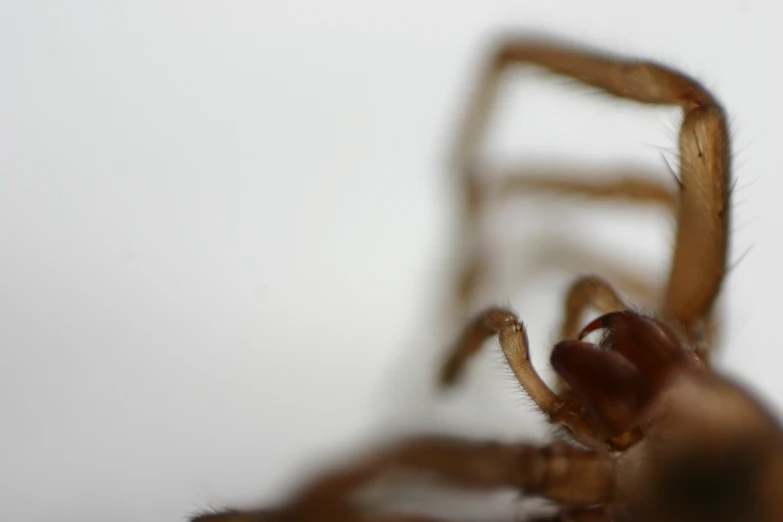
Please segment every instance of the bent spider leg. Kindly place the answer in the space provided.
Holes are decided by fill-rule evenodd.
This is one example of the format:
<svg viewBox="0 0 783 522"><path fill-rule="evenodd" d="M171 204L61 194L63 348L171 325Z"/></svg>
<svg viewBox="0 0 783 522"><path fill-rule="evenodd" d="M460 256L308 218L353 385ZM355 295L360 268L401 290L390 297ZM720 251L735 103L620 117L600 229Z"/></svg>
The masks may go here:
<svg viewBox="0 0 783 522"><path fill-rule="evenodd" d="M577 279L571 284L567 292L564 307L564 317L560 333L561 339L575 339L581 330L580 324L585 311L590 308L595 308L602 315L615 311L626 310L627 306L608 282L596 276L585 276Z"/></svg>
<svg viewBox="0 0 783 522"><path fill-rule="evenodd" d="M503 308L491 308L479 314L469 323L456 343L441 369L439 383L443 386L450 386L456 383L469 359L478 352L489 337L498 335L501 348L510 367L522 388L544 414L553 422L561 424L568 428L576 439L589 447L594 447L597 442L597 430L583 405L577 401L563 398L551 390L533 368L529 356L527 335L523 325L513 313Z"/></svg>
<svg viewBox="0 0 783 522"><path fill-rule="evenodd" d="M454 162L460 173L467 203L465 214L466 230L472 231L481 200L481 190L475 167L478 149L482 142L503 73L511 66L524 64L542 67L553 73L571 77L614 96L648 104L677 105L682 107L684 115L679 138L680 165L676 239L666 293L664 314L678 322L694 343L705 345L704 324L720 289L726 270L729 217L730 152L726 119L722 108L707 90L692 78L656 63L623 59L555 44L520 40L508 40L499 45L475 93L455 149Z"/></svg>

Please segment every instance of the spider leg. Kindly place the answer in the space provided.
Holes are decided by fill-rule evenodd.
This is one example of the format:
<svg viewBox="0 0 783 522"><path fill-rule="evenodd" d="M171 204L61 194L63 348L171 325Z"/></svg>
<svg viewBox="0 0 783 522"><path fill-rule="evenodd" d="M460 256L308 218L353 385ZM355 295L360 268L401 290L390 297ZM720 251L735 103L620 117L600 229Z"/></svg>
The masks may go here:
<svg viewBox="0 0 783 522"><path fill-rule="evenodd" d="M530 194L551 193L566 196L575 196L595 200L617 200L661 206L675 210L678 197L675 192L660 182L644 178L658 174L646 170L629 168L617 169L611 173L610 179L593 179L597 176L607 175L605 168L599 171L569 169L565 167L515 167L504 169L498 180L491 183L500 185L494 191L499 193L503 198Z"/></svg>
<svg viewBox="0 0 783 522"><path fill-rule="evenodd" d="M581 322L584 312L590 308L594 308L602 315L615 311L624 310L628 308L609 283L602 279L594 276L585 276L577 279L572 283L566 295L564 310L564 318L561 330L561 339L575 339L583 326Z"/></svg>
<svg viewBox="0 0 783 522"><path fill-rule="evenodd" d="M563 322L560 331L560 340L575 339L583 326L581 322L583 315L588 309L595 308L601 316L614 311L624 310L628 308L610 284L601 278L594 276L583 276L575 280L570 286L567 292L564 307ZM567 388L561 376L557 374L555 388L562 395L567 393Z"/></svg>
<svg viewBox="0 0 783 522"><path fill-rule="evenodd" d="M454 384L460 377L468 360L478 353L489 338L495 335L499 335L501 348L512 370L520 383L536 404L545 412L555 411L561 402L560 398L548 388L532 367L529 356L527 335L523 325L512 312L501 308L490 308L477 315L465 328L449 354L441 370L440 383L445 386Z"/></svg>
<svg viewBox="0 0 783 522"><path fill-rule="evenodd" d="M455 384L461 375L468 360L480 350L489 337L498 335L501 349L513 373L524 390L537 406L551 421L566 426L577 440L589 447L596 447L599 442L599 428L594 424L594 420L580 402L569 397L561 397L549 388L532 366L529 355L527 335L523 325L511 311L501 308L490 308L479 314L468 324L454 346L441 369L440 378L440 386L450 386Z"/></svg>
<svg viewBox="0 0 783 522"><path fill-rule="evenodd" d="M303 514L292 512L248 512L230 511L204 515L191 519L191 522L448 522L441 519L425 516L394 514L365 514L353 511L349 512L338 508L326 508L323 512Z"/></svg>
<svg viewBox="0 0 783 522"><path fill-rule="evenodd" d="M614 486L614 467L609 457L563 444L540 447L524 444L505 444L481 442L437 436L427 436L407 440L380 451L348 467L327 473L307 486L279 509L254 512L229 511L196 518L195 522L436 522L431 518L418 516L393 514L376 506L366 506L356 497L362 488L379 479L408 476L400 473L419 473L450 486L466 489L485 490L512 488L526 494L542 496L569 506L589 506L606 502L611 498Z"/></svg>
<svg viewBox="0 0 783 522"><path fill-rule="evenodd" d="M327 498L346 497L348 493L388 472L420 471L450 486L478 490L513 488L530 495L539 495L566 505L583 506L607 502L613 488L614 469L610 457L564 444L557 444L541 447L520 443L509 444L491 443L439 436L425 436L404 441L366 459L357 465L318 482L303 492L295 501L304 504Z"/></svg>
<svg viewBox="0 0 783 522"><path fill-rule="evenodd" d="M594 201L607 200L617 200L665 207L673 212L676 206L677 196L672 190L658 182L643 178L652 174L644 169L634 168L618 169L612 173L612 179L602 180L591 180L598 172L580 171L566 167L545 168L541 167L506 168L501 176L482 191L481 205L485 206L497 199L507 199L524 195L551 194L580 197ZM477 248L477 240L474 236L478 234L478 212L468 212L465 218L466 222L462 228L464 245L471 245L456 282L456 295L460 311L466 310L472 301L477 289L485 279L488 265L481 248ZM605 176L605 170L600 173ZM477 200L474 205L480 205ZM586 180L579 179L580 175Z"/></svg>
<svg viewBox="0 0 783 522"><path fill-rule="evenodd" d="M729 216L730 156L727 126L723 110L709 92L695 80L664 66L649 62L628 60L546 42L509 40L500 44L480 81L455 148L454 163L460 174L463 186L465 231L472 232L476 218L480 211L483 191L476 169L477 154L484 137L502 75L509 67L524 64L542 67L553 73L571 77L617 97L649 104L676 105L682 107L684 116L679 138L680 165L679 174L679 194L676 206L677 230L670 274L666 292L664 314L679 322L696 341L701 340L703 325L719 292L726 270ZM468 262L463 274L476 273L478 264L474 259Z"/></svg>
<svg viewBox="0 0 783 522"><path fill-rule="evenodd" d="M561 510L558 514L553 517L545 518L536 518L530 522L611 522L612 518L602 506L597 508L575 509L567 509Z"/></svg>

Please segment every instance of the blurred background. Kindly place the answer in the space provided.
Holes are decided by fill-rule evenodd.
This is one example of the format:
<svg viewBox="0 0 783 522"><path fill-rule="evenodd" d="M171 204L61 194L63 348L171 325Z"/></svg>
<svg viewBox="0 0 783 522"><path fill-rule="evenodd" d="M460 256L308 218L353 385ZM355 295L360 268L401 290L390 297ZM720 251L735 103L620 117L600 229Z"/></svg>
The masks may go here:
<svg viewBox="0 0 783 522"><path fill-rule="evenodd" d="M667 63L700 79L725 105L731 121L736 179L731 261L739 262L724 286L720 367L765 395L777 413L783 408L779 333L783 256L780 154L783 135L780 10L775 2L472 1L106 2L10 2L0 7L0 290L0 515L6 520L179 520L209 506L245 506L277 500L304 476L384 435L433 430L504 440L539 440L547 431L492 348L478 358L464 387L447 396L433 392L431 383L440 355L464 317L447 317L449 284L455 264L456 187L449 163L450 147L482 62L498 34L550 34L575 42ZM546 375L564 288L577 274L635 269L653 283L663 280L671 244L671 220L661 210L525 198L499 209L487 222L487 245L499 276L475 304L509 304L526 320L537 367ZM620 103L569 82L528 71L509 75L483 154L494 162L556 162L601 171L622 164L643 165L670 183L667 162L674 165L678 112Z"/></svg>

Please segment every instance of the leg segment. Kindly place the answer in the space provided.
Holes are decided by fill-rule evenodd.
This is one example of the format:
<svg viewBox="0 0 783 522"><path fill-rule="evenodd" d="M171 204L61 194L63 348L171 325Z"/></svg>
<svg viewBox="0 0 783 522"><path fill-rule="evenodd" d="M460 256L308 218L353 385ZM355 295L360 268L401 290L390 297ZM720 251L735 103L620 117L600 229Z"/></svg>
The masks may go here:
<svg viewBox="0 0 783 522"><path fill-rule="evenodd" d="M611 179L594 179L597 174L605 175L607 171L595 172L584 170L577 172L573 169L561 168L528 168L504 169L497 190L505 197L523 194L551 193L569 196L576 196L596 200L623 200L643 204L659 205L672 209L676 209L677 197L675 192L659 182L644 178L656 175L643 169L628 168L615 170Z"/></svg>
<svg viewBox="0 0 783 522"><path fill-rule="evenodd" d="M196 522L436 522L430 518L407 515L394 515L372 506L363 506L352 497L364 486L387 475L403 472L421 472L454 487L476 489L514 488L526 494L539 495L569 506L586 506L609 502L614 490L614 470L612 461L608 457L562 444L545 447L536 447L525 444L496 444L441 437L421 437L401 443L344 469L324 475L303 490L286 505L278 509L259 512L230 512L202 516Z"/></svg>
<svg viewBox="0 0 783 522"><path fill-rule="evenodd" d="M577 509L565 509L561 511L554 517L543 519L537 519L530 522L611 522L612 518L602 506L597 508Z"/></svg>
<svg viewBox="0 0 783 522"><path fill-rule="evenodd" d="M696 81L671 69L654 63L626 60L537 41L507 41L500 45L481 80L468 112L465 124L456 145L455 163L461 173L467 201L471 202L470 211L465 214L475 216L481 196L475 170L478 149L482 142L502 74L512 65L525 64L542 67L556 74L569 76L618 97L650 104L678 105L682 107L684 115L679 141L680 163L680 192L676 209L678 225L671 270L665 303L666 313L689 329L697 326L709 311L719 291L726 270L727 242L729 217L730 156L728 134L723 110L709 93Z"/></svg>
<svg viewBox="0 0 783 522"><path fill-rule="evenodd" d="M489 337L499 335L501 348L513 372L524 389L544 413L556 411L563 401L548 388L532 367L529 356L527 336L523 326L512 312L499 308L492 308L480 314L466 327L443 366L440 380L443 385L450 385L456 382L468 360L480 350Z"/></svg>
<svg viewBox="0 0 783 522"><path fill-rule="evenodd" d="M294 511L266 512L224 512L204 515L191 519L191 522L448 522L443 520L425 516L394 514L366 514L333 506L320 512L302 513Z"/></svg>
<svg viewBox="0 0 783 522"><path fill-rule="evenodd" d="M544 414L553 422L566 426L577 440L589 447L596 447L598 430L595 421L579 401L561 397L551 390L533 368L529 356L527 336L523 325L513 313L501 308L491 308L478 315L465 329L455 345L441 370L440 383L444 386L453 385L461 374L467 361L478 352L489 337L498 334L501 348L509 365L523 389Z"/></svg>
<svg viewBox="0 0 783 522"><path fill-rule="evenodd" d="M526 494L539 495L566 505L581 506L607 502L612 496L614 485L614 465L609 457L563 444L541 447L524 444L498 444L434 436L409 440L365 460L354 467L317 482L296 499L297 503L309 503L316 499L343 497L373 479L390 472L421 471L453 487L475 489L515 488Z"/></svg>
<svg viewBox="0 0 783 522"><path fill-rule="evenodd" d="M581 322L582 316L587 309L594 308L602 315L612 312L628 309L627 307L608 282L600 278L592 276L585 276L574 281L568 290L565 303L564 320L561 330L561 339L575 339L580 331L582 326Z"/></svg>
<svg viewBox="0 0 783 522"><path fill-rule="evenodd" d="M475 237L478 233L477 228L478 210L481 198L488 200L497 196L503 199L520 195L542 194L546 193L581 197L593 200L618 200L666 207L674 211L677 201L677 196L673 191L657 182L647 180L643 178L653 174L643 169L633 168L617 169L612 180L591 181L595 173L588 171L575 172L574 169L553 167L554 168L522 168L506 169L498 181L492 181L492 187L484 189L491 194L480 194L480 189L476 185L470 190L473 199L463 225L464 241L470 245L467 262L461 267L456 284L456 294L460 310L465 310L469 305L478 287L484 279L487 264L475 244Z"/></svg>

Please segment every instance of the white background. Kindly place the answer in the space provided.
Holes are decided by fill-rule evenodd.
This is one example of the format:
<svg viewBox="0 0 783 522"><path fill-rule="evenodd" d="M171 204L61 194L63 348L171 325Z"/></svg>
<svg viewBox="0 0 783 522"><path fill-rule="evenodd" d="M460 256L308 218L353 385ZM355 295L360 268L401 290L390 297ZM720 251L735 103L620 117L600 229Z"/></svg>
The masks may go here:
<svg viewBox="0 0 783 522"><path fill-rule="evenodd" d="M731 274L724 295L723 368L759 389L780 412L783 405L780 339L783 245L781 152L783 121L780 14L775 2L575 1L438 2L264 1L258 2L7 2L0 10L0 420L0 518L7 520L139 521L180 519L202 507L273 501L311 468L344 453L380 429L451 429L503 438L535 436L535 416L493 353L479 360L475 383L453 399L426 393L437 353L454 332L436 321L449 265L452 209L448 148L475 73L493 36L501 30L550 33L599 47L668 63L702 80L725 104L731 119L737 182L732 262L754 247ZM665 173L662 155L674 150L677 115L607 100L559 81L539 81L512 95L487 151L491 153L610 164L638 159ZM493 300L512 303L528 323L536 361L544 372L561 289L580 267L566 267L537 279L539 297L502 291ZM619 218L629 233L613 238L624 264L660 271L670 239L666 220L654 215L650 227ZM571 201L550 219L530 222L541 231L579 239L607 254L601 225L577 232L582 206Z"/></svg>

